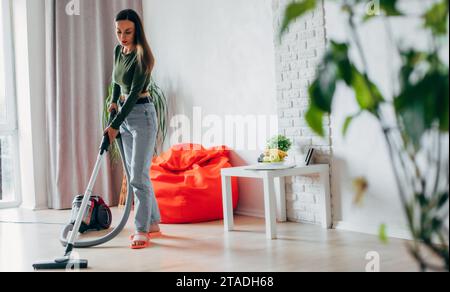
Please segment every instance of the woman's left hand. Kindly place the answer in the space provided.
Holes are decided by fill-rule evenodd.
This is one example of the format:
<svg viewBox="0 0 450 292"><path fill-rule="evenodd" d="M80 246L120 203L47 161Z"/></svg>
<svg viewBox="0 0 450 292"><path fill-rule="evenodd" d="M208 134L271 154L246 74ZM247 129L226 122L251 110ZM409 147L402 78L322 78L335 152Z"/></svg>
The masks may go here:
<svg viewBox="0 0 450 292"><path fill-rule="evenodd" d="M118 135L119 133L119 131L110 127L108 127L104 132L105 135L107 133L109 138L110 144L114 144L113 143Z"/></svg>

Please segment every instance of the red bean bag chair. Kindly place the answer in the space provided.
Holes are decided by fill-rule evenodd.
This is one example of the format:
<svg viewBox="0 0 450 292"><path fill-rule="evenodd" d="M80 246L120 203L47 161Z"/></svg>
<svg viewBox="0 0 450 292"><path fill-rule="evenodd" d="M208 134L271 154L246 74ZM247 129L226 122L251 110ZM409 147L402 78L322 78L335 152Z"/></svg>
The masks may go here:
<svg viewBox="0 0 450 292"><path fill-rule="evenodd" d="M170 150L153 159L150 171L150 175L154 189L155 195L159 205L161 216L161 223L169 224L192 223L210 221L223 219L222 194L221 169L231 167L229 159L230 150L223 146L206 149L200 145L194 144L181 144L172 147ZM238 201L238 195L237 178L232 178L233 200L233 208L236 209Z"/></svg>

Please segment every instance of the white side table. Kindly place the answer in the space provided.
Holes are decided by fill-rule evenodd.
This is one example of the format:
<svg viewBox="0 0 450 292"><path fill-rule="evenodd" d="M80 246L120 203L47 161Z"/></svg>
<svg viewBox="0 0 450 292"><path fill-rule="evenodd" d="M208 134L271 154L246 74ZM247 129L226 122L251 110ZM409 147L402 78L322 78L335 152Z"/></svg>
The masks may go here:
<svg viewBox="0 0 450 292"><path fill-rule="evenodd" d="M266 224L266 235L267 239L276 239L276 214L280 222L286 222L285 177L319 174L322 187L322 191L319 203L321 208L322 222L322 227L326 229L331 228L330 186L329 179L329 165L325 164L321 164L278 170L248 170L246 166L242 167L226 168L221 170L222 182L223 212L224 210L224 226L225 232L232 231L234 227L233 209L232 200L232 188L231 177L237 177L256 178L263 179L264 187L265 222Z"/></svg>

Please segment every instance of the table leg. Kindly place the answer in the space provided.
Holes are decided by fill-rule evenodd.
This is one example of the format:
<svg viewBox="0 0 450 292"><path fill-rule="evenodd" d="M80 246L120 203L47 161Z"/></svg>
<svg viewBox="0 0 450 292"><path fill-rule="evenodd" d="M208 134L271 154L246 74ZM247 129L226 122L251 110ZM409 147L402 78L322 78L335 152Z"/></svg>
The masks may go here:
<svg viewBox="0 0 450 292"><path fill-rule="evenodd" d="M234 225L232 195L232 182L231 177L222 175L222 188L223 208L224 226L225 232L234 230L233 229Z"/></svg>
<svg viewBox="0 0 450 292"><path fill-rule="evenodd" d="M264 186L264 197L265 211L265 215L266 235L267 239L276 239L276 201L275 196L274 179L271 177L267 176L263 178Z"/></svg>
<svg viewBox="0 0 450 292"><path fill-rule="evenodd" d="M322 227L326 229L328 229L332 228L331 213L331 204L330 191L329 172L321 172L320 175L320 183L322 187L322 192L320 198L319 196L320 201L319 203L321 207Z"/></svg>
<svg viewBox="0 0 450 292"><path fill-rule="evenodd" d="M286 206L285 185L285 178L283 177L278 177L276 178L275 179L275 187L277 198L277 217L280 222L285 222L287 221L286 210Z"/></svg>

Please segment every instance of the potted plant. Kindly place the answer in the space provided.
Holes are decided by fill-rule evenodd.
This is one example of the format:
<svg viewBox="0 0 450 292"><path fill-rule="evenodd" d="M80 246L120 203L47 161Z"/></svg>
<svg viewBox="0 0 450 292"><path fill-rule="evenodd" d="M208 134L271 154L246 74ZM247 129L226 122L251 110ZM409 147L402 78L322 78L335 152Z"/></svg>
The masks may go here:
<svg viewBox="0 0 450 292"><path fill-rule="evenodd" d="M449 124L449 69L440 52L444 46L448 44L448 27L449 5L448 0L436 0L420 14L410 15L400 9L397 0L383 0L379 1L383 19L388 24L391 18L414 17L421 21L430 41L430 51L413 47L403 48L395 43L395 53L402 59L402 65L398 73L398 89L388 98L382 95L375 82L369 78L368 53L363 48L357 27L370 21L374 16L357 14L358 4L365 5L368 1L356 0L338 0L346 20L352 41L338 43L332 41L323 59L316 79L309 88L310 106L306 116L307 123L314 131L323 136L323 117L331 113L333 99L338 84L343 84L354 91L359 110L353 115L347 118L343 126L343 136L362 113L368 113L378 120L387 144L403 209L413 241L408 244L408 249L423 271L430 269L449 271L449 234L445 223L448 219L449 186L448 151L442 148L442 141L448 140ZM288 5L281 31L280 37L290 23L316 7L318 0L293 1ZM362 66L356 66L349 54L349 49L354 47L362 61ZM386 110L394 113L394 123L388 121ZM363 190L367 188L367 183L360 179L357 185ZM380 228L380 238L386 239L385 228L383 224ZM438 262L432 262L425 254L432 254ZM393 34L387 25L388 34ZM434 173L430 179L430 170Z"/></svg>
<svg viewBox="0 0 450 292"><path fill-rule="evenodd" d="M262 155L258 159L258 163L284 163L292 144L291 140L286 137L282 135L278 135L273 137L267 141L266 149Z"/></svg>

